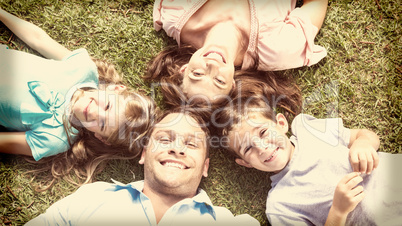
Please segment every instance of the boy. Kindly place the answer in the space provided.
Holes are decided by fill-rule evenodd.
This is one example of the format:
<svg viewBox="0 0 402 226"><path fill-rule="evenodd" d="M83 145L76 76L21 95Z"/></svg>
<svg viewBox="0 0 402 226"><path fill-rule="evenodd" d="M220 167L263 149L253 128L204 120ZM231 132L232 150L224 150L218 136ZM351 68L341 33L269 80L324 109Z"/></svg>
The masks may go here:
<svg viewBox="0 0 402 226"><path fill-rule="evenodd" d="M272 185L267 198L266 212L268 219L272 225L338 225L350 224L369 225L375 224L384 225L392 225L402 223L402 197L398 192L402 191L401 183L393 181L390 173L401 171L397 169L397 162L402 162L402 155L392 155L388 153L376 153L380 143L378 136L369 130L359 129L348 129L343 126L341 119L317 119L308 115L298 115L294 120L291 127L293 135L290 139L286 136L288 129L288 122L283 114L275 114L262 98L242 96L242 102L234 99L231 108L224 109L217 118L220 125L227 124L221 133L227 139L226 148L236 156L235 162L240 165L268 172L276 173L271 176ZM382 165L378 165L381 158Z"/></svg>

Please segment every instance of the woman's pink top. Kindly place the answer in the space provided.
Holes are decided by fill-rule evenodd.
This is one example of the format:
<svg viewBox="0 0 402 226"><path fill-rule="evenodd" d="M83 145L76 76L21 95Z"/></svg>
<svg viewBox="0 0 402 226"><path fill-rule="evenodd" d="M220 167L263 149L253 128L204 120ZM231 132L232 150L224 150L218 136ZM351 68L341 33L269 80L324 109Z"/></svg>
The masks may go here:
<svg viewBox="0 0 402 226"><path fill-rule="evenodd" d="M251 27L249 43L247 51L243 60L242 68L245 69L251 66L252 62L251 55L258 53L260 61L259 69L264 70L281 70L306 66L310 66L318 62L327 55L325 48L314 44L314 39L319 29L311 23L309 15L305 14L299 8L295 8L296 0L248 0L249 4L251 19ZM180 34L183 27L192 15L205 4L208 0L155 0L153 13L154 27L157 31L164 29L167 35L173 38L180 44Z"/></svg>

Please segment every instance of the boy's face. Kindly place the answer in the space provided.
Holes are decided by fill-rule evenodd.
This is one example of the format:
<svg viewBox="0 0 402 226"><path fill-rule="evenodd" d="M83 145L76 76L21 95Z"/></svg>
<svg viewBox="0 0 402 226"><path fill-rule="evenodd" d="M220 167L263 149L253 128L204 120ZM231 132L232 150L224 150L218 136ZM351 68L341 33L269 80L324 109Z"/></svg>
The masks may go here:
<svg viewBox="0 0 402 226"><path fill-rule="evenodd" d="M243 119L239 125L235 126L233 130L229 132L228 136L230 149L235 151L241 158L236 159L236 163L248 167L268 172L279 172L287 165L291 158L294 150L295 149L286 135L288 128L288 124L286 118L281 113L276 116L277 123L270 120L258 113L250 113L248 119Z"/></svg>

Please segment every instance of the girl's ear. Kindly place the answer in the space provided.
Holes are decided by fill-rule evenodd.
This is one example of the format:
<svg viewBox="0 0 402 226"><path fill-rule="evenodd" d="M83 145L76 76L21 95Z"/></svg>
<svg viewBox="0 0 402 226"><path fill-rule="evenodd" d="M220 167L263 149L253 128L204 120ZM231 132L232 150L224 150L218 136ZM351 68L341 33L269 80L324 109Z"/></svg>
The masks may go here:
<svg viewBox="0 0 402 226"><path fill-rule="evenodd" d="M180 69L180 72L182 75L188 66L188 64L184 64Z"/></svg>
<svg viewBox="0 0 402 226"><path fill-rule="evenodd" d="M246 161L240 158L236 158L235 161L236 163L242 166L244 166L248 168L255 168Z"/></svg>
<svg viewBox="0 0 402 226"><path fill-rule="evenodd" d="M276 116L276 122L277 124L284 133L287 133L289 128L288 123L286 118L283 114L279 113Z"/></svg>
<svg viewBox="0 0 402 226"><path fill-rule="evenodd" d="M98 133L94 133L94 136L99 140L105 144L107 145L111 145L108 141L107 143L107 139L103 137L99 134Z"/></svg>

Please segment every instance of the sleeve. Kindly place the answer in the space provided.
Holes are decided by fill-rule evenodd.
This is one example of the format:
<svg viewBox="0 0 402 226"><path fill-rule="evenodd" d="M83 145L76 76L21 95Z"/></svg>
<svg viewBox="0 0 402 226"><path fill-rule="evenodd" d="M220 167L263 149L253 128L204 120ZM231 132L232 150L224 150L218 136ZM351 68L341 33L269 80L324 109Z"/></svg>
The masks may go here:
<svg viewBox="0 0 402 226"><path fill-rule="evenodd" d="M31 220L25 225L28 226L36 226L40 225L43 226L66 225L77 225L79 220L81 220L90 217L90 214L86 213L86 211L91 211L93 210L88 210L88 206L92 206L101 205L97 203L102 196L104 191L109 187L109 184L105 182L95 182L95 183L84 185L72 194L58 201L49 207L46 212Z"/></svg>
<svg viewBox="0 0 402 226"><path fill-rule="evenodd" d="M98 71L97 67L95 63L92 59L87 50L83 48L82 48L71 51L73 52L61 60L66 62L66 73L70 74L72 76L74 75L79 77L75 80L82 82L96 82L96 86L97 86L98 80Z"/></svg>
<svg viewBox="0 0 402 226"><path fill-rule="evenodd" d="M51 156L67 151L70 147L68 143L66 135L64 132L64 128L65 127L61 126L55 129L30 130L25 133L26 140L32 151L32 155L36 161L40 160L41 158Z"/></svg>
<svg viewBox="0 0 402 226"><path fill-rule="evenodd" d="M72 58L76 58L79 57L80 59L78 60L82 60L87 61L91 59L87 50L83 48L78 48L80 49L77 49L73 51L62 59L62 61L64 61L68 60Z"/></svg>
<svg viewBox="0 0 402 226"><path fill-rule="evenodd" d="M214 209L216 213L216 221L217 225L237 225L241 226L245 225L250 226L259 226L260 224L256 219L247 214L243 214L235 216L227 209L223 207L218 207L214 206Z"/></svg>
<svg viewBox="0 0 402 226"><path fill-rule="evenodd" d="M312 225L312 223L309 223L297 218L289 216L278 215L272 214L274 215L269 215L267 212L267 216L268 220L272 226L276 226L278 225L283 226L304 225Z"/></svg>
<svg viewBox="0 0 402 226"><path fill-rule="evenodd" d="M305 114L301 114L296 117L292 123L292 133L299 139L304 136L314 136L330 145L335 146L342 145L347 147L349 145L350 137L350 129L344 127L342 118L332 118L318 119L310 115Z"/></svg>
<svg viewBox="0 0 402 226"><path fill-rule="evenodd" d="M154 28L157 32L158 31L162 29L161 15L161 11L162 5L161 7L162 2L161 1L163 0L157 0L154 2L153 11L153 20Z"/></svg>
<svg viewBox="0 0 402 226"><path fill-rule="evenodd" d="M314 44L315 37L319 29L312 24L310 18L301 11L300 8L296 8L286 17L284 21L280 21L261 26L258 39L258 46L259 54L263 68L273 70L281 70L300 67L303 66L310 66L317 63L328 54L324 48Z"/></svg>
<svg viewBox="0 0 402 226"><path fill-rule="evenodd" d="M1 44L0 45L0 50L10 49L8 47L8 46Z"/></svg>

